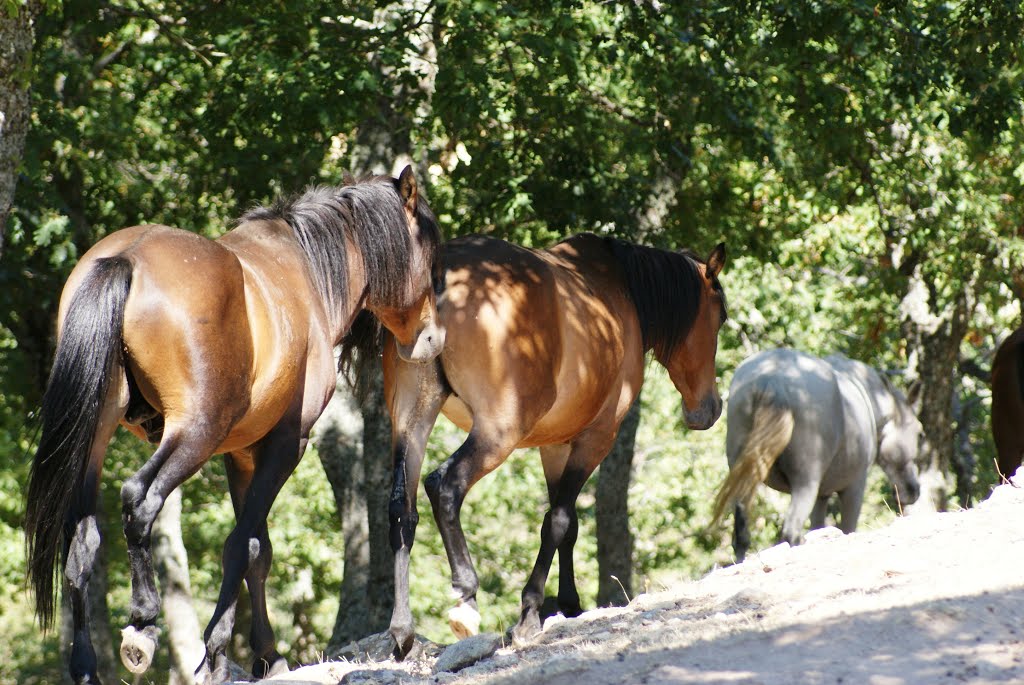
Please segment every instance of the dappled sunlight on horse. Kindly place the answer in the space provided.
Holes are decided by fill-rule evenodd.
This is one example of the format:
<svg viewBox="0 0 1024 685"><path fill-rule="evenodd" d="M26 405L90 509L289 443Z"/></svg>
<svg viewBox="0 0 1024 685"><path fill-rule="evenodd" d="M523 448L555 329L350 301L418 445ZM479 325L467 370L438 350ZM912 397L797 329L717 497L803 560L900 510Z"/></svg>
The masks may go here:
<svg viewBox="0 0 1024 685"><path fill-rule="evenodd" d="M391 543L396 553L396 600L391 626L398 656L407 654L413 642L413 621L409 606L409 557L417 523L415 499L427 438L440 411L469 434L462 446L424 482L449 559L457 603L448 620L459 637L474 633L480 624L476 596L479 584L461 526L460 508L468 490L519 447L539 446L551 508L544 519L539 555L522 595L522 613L513 633L517 641L528 640L539 631L543 588L556 550L559 555L558 607L569 617L582 612L573 574L572 553L578 531L576 501L582 486L611 449L620 423L639 392L648 350L665 366L682 397L682 411L690 428L707 429L718 419L722 404L717 390L715 360L718 332L725 318L725 296L718 279L725 260L725 245L718 245L705 263L690 253L674 253L583 233L546 250L531 250L488 237L467 237L448 242L444 248L445 288L438 300L438 315L448 338L439 362L414 365L400 359L391 345L384 348L385 395L393 420L394 486L391 502Z"/></svg>
<svg viewBox="0 0 1024 685"><path fill-rule="evenodd" d="M52 621L56 596L55 576L64 569L75 624L69 671L76 683L97 683L97 664L89 633L86 590L100 544L95 510L106 447L119 423L159 446L147 463L122 486L123 522L131 566L132 600L121 649L122 662L135 674L151 666L160 607L150 549L151 527L167 496L217 453L225 453L229 486L237 521L223 548L223 579L216 607L205 633L206 656L196 675L204 683L227 680L227 650L240 586L246 580L252 603L253 673L259 677L288 668L276 648L266 609L265 586L272 555L266 520L274 499L302 456L310 430L337 386L333 351L361 309L372 310L397 338L396 350L412 363L433 359L445 339L438 325L434 291L440 234L409 167L398 178L377 177L338 187L316 187L292 199L247 212L238 226L214 242L183 230L153 225L130 227L107 236L85 254L71 274L61 297L58 321L59 343L42 410L42 433L28 488L26 522L30 570L38 614L44 627Z"/></svg>
<svg viewBox="0 0 1024 685"><path fill-rule="evenodd" d="M746 514L760 483L793 496L784 519L780 539L793 545L802 541L805 521L810 517L812 528L823 528L829 497L838 492L841 509L841 529L848 533L856 530L870 465L877 461L894 486L900 506L914 503L920 494L916 462L921 425L905 398L885 377L863 363L836 354L823 359L790 349L773 349L751 356L738 367L729 388L726 449L730 472L717 497L711 526L721 522L730 508L735 507L733 547L738 561L743 561L750 543Z"/></svg>

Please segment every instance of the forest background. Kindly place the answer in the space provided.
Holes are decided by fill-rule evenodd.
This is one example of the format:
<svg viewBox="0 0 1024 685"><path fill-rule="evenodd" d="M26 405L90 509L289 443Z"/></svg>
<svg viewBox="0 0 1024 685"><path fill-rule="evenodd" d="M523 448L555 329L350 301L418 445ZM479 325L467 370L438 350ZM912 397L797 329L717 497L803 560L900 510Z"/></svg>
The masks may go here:
<svg viewBox="0 0 1024 685"><path fill-rule="evenodd" d="M731 255L722 279L730 305L717 359L723 394L737 364L757 350L786 344L815 353L841 351L884 370L913 395L926 430L919 461L926 476L922 510L971 506L997 481L988 421L988 371L996 345L1020 322L1024 257L1024 5L1010 1L947 1L625 2L413 0L403 3L0 0L0 635L0 683L55 683L63 679L61 628L41 638L24 585L23 496L54 339L54 318L62 283L79 256L104 234L136 223L167 223L215 238L249 207L313 183L339 184L346 174L390 173L411 162L448 237L481 231L538 247L585 229L671 249L688 247L705 254L722 239ZM275 556L270 592L281 651L295 664L312 662L387 624L391 593L385 532L389 429L379 398L355 407L342 386L308 453L271 512ZM728 532L707 529L712 497L725 472L725 419L704 434L684 430L677 395L654 363L640 402L615 451L582 496L577 572L586 605L616 601L729 562ZM535 555L546 496L537 456L517 455L471 492L462 515L481 576L484 630L502 630L514 622L522 585ZM221 461L216 460L184 486L163 524L158 553L165 596L183 596L186 634L206 624L220 584L220 547L233 522ZM128 575L118 515L120 485L151 449L124 433L110 449L103 488L105 551L93 592L100 651L110 683L125 677L112 653L128 608ZM413 606L421 632L448 641L442 617L449 604L447 563L427 506L413 555ZM774 540L784 499L766 493L754 518L761 547ZM897 514L877 473L861 526L880 526ZM432 439L426 464L436 466L461 442L457 430L442 422ZM143 682L178 682L167 627L160 664ZM242 638L234 658L246 664ZM244 600L237 633L245 636Z"/></svg>

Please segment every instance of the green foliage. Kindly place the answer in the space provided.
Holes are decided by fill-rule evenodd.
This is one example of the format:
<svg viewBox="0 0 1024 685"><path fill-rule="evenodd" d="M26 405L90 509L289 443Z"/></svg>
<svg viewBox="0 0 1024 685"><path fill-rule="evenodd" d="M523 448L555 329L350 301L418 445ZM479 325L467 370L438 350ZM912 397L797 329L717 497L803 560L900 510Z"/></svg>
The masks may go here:
<svg viewBox="0 0 1024 685"><path fill-rule="evenodd" d="M52 356L53 326L61 286L80 255L102 236L126 225L159 221L216 237L245 207L312 182L337 182L351 168L368 130L385 130L408 147L447 236L484 231L540 247L579 230L613 233L663 247L707 250L724 238L731 254L723 279L731 311L717 357L723 391L736 365L755 350L786 344L820 354L839 350L896 373L910 357L899 304L913 275L925 280L935 312L968 293L971 315L960 363L986 369L995 346L1018 321L1024 288L1022 82L1024 13L1016 2L957 1L730 3L491 2L456 0L433 3L203 3L191 1L47 3L37 22L32 84L33 119L0 269L0 579L4 589L22 586L21 500L35 428L33 420ZM676 392L653 365L645 392L631 505L639 586L653 588L675 577L697 575L730 558L726 532L706 530L711 496L724 475L724 421L704 434L683 431ZM516 619L520 590L533 562L546 501L538 457L520 453L473 489L464 507L467 536L481 575L484 629L503 629ZM271 513L275 563L270 594L283 652L289 650L292 592L303 569L316 578L310 613L322 644L333 622L342 555L331 495L314 455L307 455ZM216 459L185 486L185 531L201 622L209 616L219 586L221 546L233 520L222 463ZM0 656L0 682L56 682L56 637L39 640L21 591L3 594L0 628L9 637ZM413 608L422 630L437 640L447 637L448 568L425 498L420 498L421 522L413 564ZM146 444L120 435L107 457L103 493L114 627L125 621L127 570L118 518L120 483L151 453ZM977 458L973 495L980 498L994 481L986 383L966 374L959 383L967 440ZM591 484L582 496L577 575L586 603L596 588ZM785 501L767 492L753 512L756 548L771 544ZM892 516L877 473L861 525L878 525ZM434 432L427 468L455 450L462 437L449 425ZM28 6L24 0L5 0L6 15Z"/></svg>

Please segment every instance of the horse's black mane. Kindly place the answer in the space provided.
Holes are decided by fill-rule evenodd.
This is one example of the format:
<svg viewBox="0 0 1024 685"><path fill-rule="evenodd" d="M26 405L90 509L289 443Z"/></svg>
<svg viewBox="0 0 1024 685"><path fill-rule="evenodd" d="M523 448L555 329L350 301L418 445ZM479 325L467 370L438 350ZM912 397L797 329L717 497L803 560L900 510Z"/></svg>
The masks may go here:
<svg viewBox="0 0 1024 685"><path fill-rule="evenodd" d="M620 239L609 237L604 240L622 270L627 283L630 297L637 310L645 350L653 350L659 359L667 359L673 355L678 345L684 341L699 314L703 281L698 266L704 262L690 251L674 252L630 243ZM722 321L726 317L724 293L716 278L713 286L722 296Z"/></svg>
<svg viewBox="0 0 1024 685"><path fill-rule="evenodd" d="M348 314L342 310L349 297L346 234L353 241L362 256L367 284L367 302L375 306L399 306L406 298L409 284L407 276L415 266L413 248L402 203L394 179L387 176L376 176L339 186L312 186L300 195L278 199L270 205L251 209L240 218L239 222L259 220L284 220L292 229L308 259L315 285L332 318ZM416 207L424 258L428 259L433 271L437 269L441 237L435 218L421 194Z"/></svg>

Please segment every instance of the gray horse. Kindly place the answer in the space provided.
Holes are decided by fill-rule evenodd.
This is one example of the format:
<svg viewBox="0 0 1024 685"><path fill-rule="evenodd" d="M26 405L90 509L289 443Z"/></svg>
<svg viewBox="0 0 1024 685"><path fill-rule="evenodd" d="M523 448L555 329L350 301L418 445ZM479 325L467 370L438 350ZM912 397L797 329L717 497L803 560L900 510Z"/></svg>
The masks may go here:
<svg viewBox="0 0 1024 685"><path fill-rule="evenodd" d="M727 415L727 457L731 470L716 500L713 522L720 523L729 507L735 505L735 526L733 544L737 561L742 561L750 544L745 513L760 482L779 491L793 494L779 540L796 545L802 540L804 523L810 514L812 529L823 527L828 501L832 493L839 493L842 531L849 533L856 529L870 465L877 460L891 481L901 505L914 503L920 492L915 462L921 425L902 394L872 367L838 354L823 359L790 349L773 349L756 354L738 366L730 387Z"/></svg>

